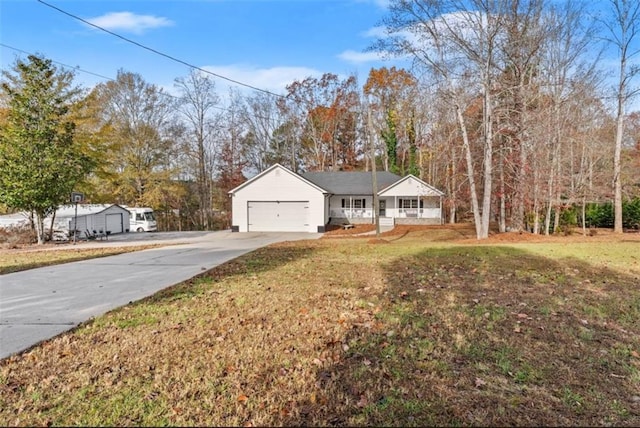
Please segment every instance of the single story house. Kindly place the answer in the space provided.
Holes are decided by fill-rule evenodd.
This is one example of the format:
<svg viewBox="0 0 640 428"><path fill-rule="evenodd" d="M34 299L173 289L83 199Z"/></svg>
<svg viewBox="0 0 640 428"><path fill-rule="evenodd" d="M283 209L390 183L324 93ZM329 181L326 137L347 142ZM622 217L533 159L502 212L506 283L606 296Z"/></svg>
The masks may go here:
<svg viewBox="0 0 640 428"><path fill-rule="evenodd" d="M232 200L232 231L240 232L255 231L269 231L324 232L327 224L364 223L375 223L373 212L373 176L371 172L313 172L298 174L280 165L276 164L228 192ZM405 224L442 224L442 192L414 176L401 177L386 171L376 172L380 224L386 225Z"/></svg>

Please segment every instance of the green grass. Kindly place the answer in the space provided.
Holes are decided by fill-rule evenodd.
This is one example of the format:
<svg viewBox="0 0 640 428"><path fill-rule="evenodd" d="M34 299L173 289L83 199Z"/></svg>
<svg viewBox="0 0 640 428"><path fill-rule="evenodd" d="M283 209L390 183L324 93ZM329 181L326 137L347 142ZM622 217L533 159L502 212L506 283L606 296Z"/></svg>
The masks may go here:
<svg viewBox="0 0 640 428"><path fill-rule="evenodd" d="M189 281L100 317L18 356L0 362L0 425L154 425L365 426L639 425L640 355L640 267L633 264L637 243L539 243L490 245L446 242L441 231L436 241L414 233L379 244L353 238L278 244L250 253Z"/></svg>

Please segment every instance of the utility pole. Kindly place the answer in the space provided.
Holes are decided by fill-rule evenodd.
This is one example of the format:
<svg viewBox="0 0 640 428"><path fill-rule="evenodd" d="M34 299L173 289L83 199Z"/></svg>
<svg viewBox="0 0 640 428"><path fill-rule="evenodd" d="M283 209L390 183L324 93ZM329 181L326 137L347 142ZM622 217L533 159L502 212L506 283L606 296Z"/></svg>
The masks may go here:
<svg viewBox="0 0 640 428"><path fill-rule="evenodd" d="M373 214L376 230L376 239L380 239L379 207L378 193L376 163L374 139L372 137L373 132L372 127L370 103L367 103L367 132L370 148L372 178L373 194Z"/></svg>

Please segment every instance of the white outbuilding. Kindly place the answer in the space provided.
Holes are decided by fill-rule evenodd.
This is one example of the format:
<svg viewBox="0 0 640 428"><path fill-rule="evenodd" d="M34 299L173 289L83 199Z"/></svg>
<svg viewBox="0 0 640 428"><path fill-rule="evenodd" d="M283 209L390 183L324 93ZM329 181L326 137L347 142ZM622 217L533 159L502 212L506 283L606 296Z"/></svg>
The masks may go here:
<svg viewBox="0 0 640 428"><path fill-rule="evenodd" d="M130 226L129 211L126 209L116 204L78 204L76 213L76 205L69 205L61 206L56 212L54 223L54 230L58 232L69 232L74 230L78 231L78 236L85 236L85 233L92 234L110 235L129 232ZM45 227L50 227L51 222L51 218L45 219Z"/></svg>

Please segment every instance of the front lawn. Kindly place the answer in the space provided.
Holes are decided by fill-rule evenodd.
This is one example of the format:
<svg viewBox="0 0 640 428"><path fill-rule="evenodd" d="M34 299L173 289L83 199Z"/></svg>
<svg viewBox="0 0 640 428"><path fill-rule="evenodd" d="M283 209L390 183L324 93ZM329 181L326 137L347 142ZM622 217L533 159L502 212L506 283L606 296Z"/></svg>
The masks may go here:
<svg viewBox="0 0 640 428"><path fill-rule="evenodd" d="M278 244L253 252L143 301L109 313L25 353L0 362L0 425L137 425L278 426L571 425L640 425L640 239L556 240L541 242L452 241L445 233L426 230L378 239L350 237Z"/></svg>

